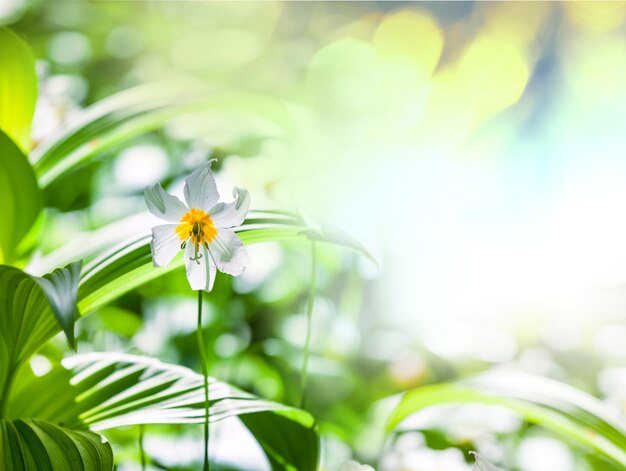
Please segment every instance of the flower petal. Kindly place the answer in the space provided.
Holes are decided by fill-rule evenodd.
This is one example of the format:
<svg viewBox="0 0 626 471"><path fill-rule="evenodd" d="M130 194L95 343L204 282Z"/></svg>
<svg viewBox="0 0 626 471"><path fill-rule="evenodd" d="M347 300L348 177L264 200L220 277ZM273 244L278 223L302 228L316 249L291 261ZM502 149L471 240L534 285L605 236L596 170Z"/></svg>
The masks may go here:
<svg viewBox="0 0 626 471"><path fill-rule="evenodd" d="M216 268L205 246L200 244L199 249L199 254L202 257L196 261L195 246L188 240L185 250L185 262L187 278L193 290L204 290L208 292L212 289L216 275Z"/></svg>
<svg viewBox="0 0 626 471"><path fill-rule="evenodd" d="M166 224L153 227L152 230L152 239L150 243L152 252L154 266L159 267L167 266L180 249L181 243L179 238L175 231L177 224Z"/></svg>
<svg viewBox="0 0 626 471"><path fill-rule="evenodd" d="M201 166L185 179L184 196L189 208L193 208L200 209L207 212L219 201L219 196L214 177L211 170L213 160L206 163Z"/></svg>
<svg viewBox="0 0 626 471"><path fill-rule="evenodd" d="M240 275L245 269L249 262L249 256L242 242L239 238L231 229L219 228L217 236L209 244L209 249L211 256L217 267L221 272L235 276Z"/></svg>
<svg viewBox="0 0 626 471"><path fill-rule="evenodd" d="M150 212L154 215L169 222L176 222L180 220L188 210L184 203L180 201L177 197L171 195L164 190L158 182L156 185L145 187L144 195L146 204Z"/></svg>
<svg viewBox="0 0 626 471"><path fill-rule="evenodd" d="M234 201L230 203L219 203L212 208L209 214L215 226L228 228L238 226L242 224L246 216L250 206L250 198L249 193L247 190L236 187L233 190Z"/></svg>

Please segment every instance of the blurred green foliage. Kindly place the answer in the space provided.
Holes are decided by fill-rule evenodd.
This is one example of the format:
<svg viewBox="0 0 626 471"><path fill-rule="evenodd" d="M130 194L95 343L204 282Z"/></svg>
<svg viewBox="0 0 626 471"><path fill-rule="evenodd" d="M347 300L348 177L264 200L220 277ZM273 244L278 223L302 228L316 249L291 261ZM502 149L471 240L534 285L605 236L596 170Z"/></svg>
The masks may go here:
<svg viewBox="0 0 626 471"><path fill-rule="evenodd" d="M5 21L33 46L41 86L33 136L36 146L80 110L120 91L155 80L193 75L220 93L238 92L253 95L236 111L216 109L184 116L98 154L98 159L73 169L45 188L40 253L47 254L79 236L143 211L142 186L157 180L175 186L190 168L209 157L217 158L216 173L230 179L247 179L253 186L253 208L262 209L277 200L279 164L264 165L267 155L297 155L292 166L308 169L335 166L350 170L362 162L341 159L343 147L370 145L363 135L389 132L398 141L420 139L440 149L423 136L466 136L518 100L531 78L531 36L551 33L539 26L551 13L529 17L529 29L510 27L521 51L499 50L508 59L488 74L492 81L480 74L497 39L481 39L458 62L459 79L432 83L427 79L440 61L447 66L467 51L459 45L468 39L454 24L480 9L470 3L426 3L406 8L394 2L342 3L72 2L20 1ZM384 320L394 314L369 266L355 254L327 246L320 251L307 408L316 417L323 435L323 466L332 471L351 456L364 463L379 464L380 469L466 469L470 450L486 448L513 470L530 471L515 451L538 443L576 470L606 470L618 468L570 442L557 440L538 427L507 417L480 424L481 408L465 422L419 426L420 434L402 431L387 439L383 430L394 395L419 385L449 381L491 368L500 362L468 357L452 359L434 352L407 331L393 330ZM267 399L298 406L310 256L307 244L290 242L254 248L252 274L239 280L219 275L212 293L205 297L207 317L206 329L211 375ZM151 281L83 319L77 326L78 351L116 351L144 354L199 370L193 297L180 270ZM607 366L604 360L582 352L555 349L542 340L525 342L521 333L517 339L520 349L509 363L544 362L549 373L597 396L605 394L598 385L598 371ZM146 449L154 466L161 469L195 469L201 456L182 457L175 451L199 445L200 427L146 426ZM138 462L137 428L108 431L121 470ZM58 338L40 356L59 360L67 349ZM421 128L421 113L433 100L440 106ZM218 439L214 452L231 460L232 451ZM421 468L406 457L416 451L429 468ZM401 32L424 31L410 46ZM124 158L124 151L133 148L144 152L140 159ZM336 202L320 188L309 198ZM484 6L484 24L499 16ZM398 53L410 55L414 62L394 61ZM451 26L444 44L441 28ZM344 174L326 184L337 187ZM432 84L435 98L428 98L426 91ZM326 183L323 172L311 175ZM499 33L508 24L495 22ZM461 452L442 456L453 447ZM448 414L463 415L457 408Z"/></svg>

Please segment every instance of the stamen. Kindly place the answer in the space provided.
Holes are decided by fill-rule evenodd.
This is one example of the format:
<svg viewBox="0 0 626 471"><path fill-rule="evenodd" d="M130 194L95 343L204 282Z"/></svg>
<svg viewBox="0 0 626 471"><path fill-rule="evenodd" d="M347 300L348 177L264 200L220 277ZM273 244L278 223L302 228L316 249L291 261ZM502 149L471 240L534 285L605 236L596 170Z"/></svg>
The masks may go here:
<svg viewBox="0 0 626 471"><path fill-rule="evenodd" d="M203 254L199 253L197 253L194 257L190 257L191 262L192 261L195 261L199 266L200 264L200 260L203 258Z"/></svg>
<svg viewBox="0 0 626 471"><path fill-rule="evenodd" d="M208 245L216 239L217 235L217 230L210 216L201 209L192 208L180 219L180 224L176 227L176 231L181 241L181 249L185 249L188 241L194 245L194 254L189 259L199 264L203 256L199 249L203 246L208 249Z"/></svg>
<svg viewBox="0 0 626 471"><path fill-rule="evenodd" d="M202 259L203 255L202 253L199 253L199 248L197 244L195 246L195 256L189 258L191 259L189 260L196 261L197 264L200 265L200 260Z"/></svg>

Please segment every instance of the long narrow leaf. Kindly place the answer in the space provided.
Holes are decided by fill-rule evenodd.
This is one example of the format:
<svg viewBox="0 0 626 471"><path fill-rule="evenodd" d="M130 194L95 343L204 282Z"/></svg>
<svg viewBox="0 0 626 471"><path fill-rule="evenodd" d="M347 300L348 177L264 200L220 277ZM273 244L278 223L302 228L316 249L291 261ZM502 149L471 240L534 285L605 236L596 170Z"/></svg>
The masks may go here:
<svg viewBox="0 0 626 471"><path fill-rule="evenodd" d="M58 251L36 261L28 267L30 272L37 273L47 271L60 264L67 264L79 258L90 260L83 271L79 293L79 311L84 315L129 291L149 281L183 267L183 258L180 254L165 268L153 268L149 240L149 219L140 214L127 220L99 230L92 234L82 236L67 244ZM344 234L339 238L327 231L323 233L309 228L298 215L279 211L253 211L248 219L236 231L245 245L266 242L276 242L292 240L317 240L349 248L355 250L371 259L371 255L353 238ZM121 236L126 237L126 242L120 243ZM111 250L104 247L116 246Z"/></svg>
<svg viewBox="0 0 626 471"><path fill-rule="evenodd" d="M121 246L89 262L83 270L77 297L80 315L85 315L139 286L166 274L183 267L183 260L181 255L175 258L167 268L154 268L149 243L149 236L144 236ZM280 220L274 217L269 224L267 218L251 217L237 231L244 244L251 244L272 241L297 240L309 240L308 227L300 225L300 220L288 215ZM32 319L33 323L27 327L33 332L27 339L30 347L24 350L20 361L29 356L38 348L60 331L59 323L52 320L45 318L40 320ZM9 359L0 341L0 362L6 363ZM2 369L0 370L0 387L3 383Z"/></svg>
<svg viewBox="0 0 626 471"><path fill-rule="evenodd" d="M123 294L149 281L183 267L184 261L181 253L165 268L154 268L149 242L150 237L144 237L133 241L95 260L86 267L79 291L79 308L81 313L85 314L117 298ZM243 229L237 232L244 244L251 244L272 241L294 240L305 237L302 233L302 228L294 227L272 227L255 229Z"/></svg>
<svg viewBox="0 0 626 471"><path fill-rule="evenodd" d="M151 280L183 267L184 261L181 253L165 268L153 269L152 258L149 243L150 237L143 237L124 245L94 261L87 266L81 282L79 293L79 308L81 313L85 314L109 302L127 292ZM251 230L247 224L236 230L243 243L247 245L264 242L296 240L310 240L311 232L307 227L286 224L282 227L276 224L269 227L262 227ZM322 235L316 234L315 239L337 244L339 241L332 239L328 241ZM361 251L369 257L366 251ZM354 248L353 244L348 248Z"/></svg>
<svg viewBox="0 0 626 471"><path fill-rule="evenodd" d="M175 80L148 84L124 91L103 100L86 109L62 127L60 131L49 137L34 150L31 156L40 185L45 188L55 179L84 162L129 140L146 132L157 129L175 117L188 113L206 110L248 112L268 120L282 128L291 127L291 121L285 108L280 102L251 93L231 92L224 90L211 90L202 84L191 80Z"/></svg>
<svg viewBox="0 0 626 471"><path fill-rule="evenodd" d="M453 403L481 403L498 405L514 410L530 422L538 424L597 452L619 465L626 466L626 421L593 397L568 385L549 379L528 374L513 372L492 372L464 382L423 387L408 392L394 411L388 425L388 429L392 430L411 414L432 406Z"/></svg>
<svg viewBox="0 0 626 471"><path fill-rule="evenodd" d="M50 272L59 266L66 265L78 259L90 261L110 252L112 248L125 245L130 241L134 241L149 236L149 229L154 222L154 217L147 212L133 215L109 224L95 230L79 234L56 250L42 257L33 258L29 264L26 271L38 275ZM250 217L245 221L245 229L304 227L304 223L298 215L280 211L270 213L266 211L251 211Z"/></svg>

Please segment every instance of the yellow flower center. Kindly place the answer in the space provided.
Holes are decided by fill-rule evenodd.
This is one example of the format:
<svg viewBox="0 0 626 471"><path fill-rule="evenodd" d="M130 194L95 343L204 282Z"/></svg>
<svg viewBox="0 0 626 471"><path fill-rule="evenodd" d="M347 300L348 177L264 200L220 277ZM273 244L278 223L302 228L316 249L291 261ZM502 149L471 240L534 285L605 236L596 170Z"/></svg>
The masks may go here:
<svg viewBox="0 0 626 471"><path fill-rule="evenodd" d="M217 235L217 230L210 216L200 209L192 208L181 218L180 223L175 230L180 240L184 242L190 237L192 242L196 247L196 252L200 244L207 244L214 240Z"/></svg>

